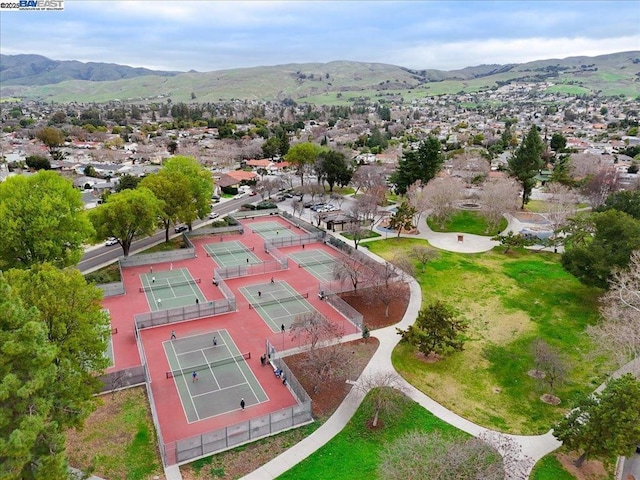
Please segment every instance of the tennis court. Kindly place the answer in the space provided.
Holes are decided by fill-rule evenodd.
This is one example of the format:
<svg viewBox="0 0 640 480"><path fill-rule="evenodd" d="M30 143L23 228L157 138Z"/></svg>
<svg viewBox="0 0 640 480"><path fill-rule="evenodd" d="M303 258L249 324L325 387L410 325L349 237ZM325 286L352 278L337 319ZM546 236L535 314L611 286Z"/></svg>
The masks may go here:
<svg viewBox="0 0 640 480"><path fill-rule="evenodd" d="M115 365L115 361L113 345L113 340L112 336L117 333L117 328L110 327L110 334L108 338L107 348L104 355L109 359L109 363L108 367L111 367ZM101 310L106 313L109 318L111 324L111 319L110 310L106 309Z"/></svg>
<svg viewBox="0 0 640 480"><path fill-rule="evenodd" d="M335 280L335 274L336 258L319 249L310 249L305 251L290 253L288 256L297 263L299 268L304 268L321 281L331 281Z"/></svg>
<svg viewBox="0 0 640 480"><path fill-rule="evenodd" d="M315 310L307 300L309 293L300 293L296 291L285 281L274 281L270 283L257 284L246 287L239 287L240 291L250 304L249 308L255 310L265 322L273 332L280 332L283 324L288 331L296 316L306 313L311 312Z"/></svg>
<svg viewBox="0 0 640 480"><path fill-rule="evenodd" d="M139 291L145 294L151 311L163 310L191 305L207 301L197 284L202 283L200 278L193 278L186 267L174 270L173 269L144 274L140 275L142 286Z"/></svg>
<svg viewBox="0 0 640 480"><path fill-rule="evenodd" d="M253 252L255 247L247 247L239 241L228 241L230 242L211 243L203 245L208 257L212 257L217 264L222 267L231 267L240 265L255 264L263 263Z"/></svg>
<svg viewBox="0 0 640 480"><path fill-rule="evenodd" d="M255 222L248 225L251 230L266 239L289 237L296 237L297 235L291 231L292 225L285 226L275 221L265 221L261 222Z"/></svg>
<svg viewBox="0 0 640 480"><path fill-rule="evenodd" d="M166 380L175 382L187 421L191 423L240 409L240 400L244 399L246 409L269 400L266 394L253 374L247 362L251 357L250 352L241 353L227 330L216 330L209 333L174 339L163 342L165 354L172 370L166 372Z"/></svg>

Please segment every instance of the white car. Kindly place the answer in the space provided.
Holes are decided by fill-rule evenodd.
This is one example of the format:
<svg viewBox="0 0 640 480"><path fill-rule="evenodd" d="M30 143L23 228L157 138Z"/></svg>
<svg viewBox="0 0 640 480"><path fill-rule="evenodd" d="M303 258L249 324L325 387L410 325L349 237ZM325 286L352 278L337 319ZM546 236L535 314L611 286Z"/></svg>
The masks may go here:
<svg viewBox="0 0 640 480"><path fill-rule="evenodd" d="M237 199L243 198L245 194L244 192L241 192L239 193L232 198Z"/></svg>
<svg viewBox="0 0 640 480"><path fill-rule="evenodd" d="M105 243L105 246L112 246L118 244L118 239L114 237L111 237L107 239Z"/></svg>
<svg viewBox="0 0 640 480"><path fill-rule="evenodd" d="M209 219L214 219L219 217L219 213L215 212L211 212L208 216Z"/></svg>

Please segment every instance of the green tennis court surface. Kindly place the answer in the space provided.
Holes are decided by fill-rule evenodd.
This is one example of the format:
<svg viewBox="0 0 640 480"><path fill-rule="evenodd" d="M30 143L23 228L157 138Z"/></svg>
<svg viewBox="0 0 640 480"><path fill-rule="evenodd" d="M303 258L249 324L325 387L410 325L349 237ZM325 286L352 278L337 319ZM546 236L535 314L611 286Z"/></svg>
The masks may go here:
<svg viewBox="0 0 640 480"><path fill-rule="evenodd" d="M162 343L171 370L165 374L166 380L175 382L188 423L194 422L240 409L240 400L245 399L245 409L269 400L247 363L249 352L241 354L227 330L217 330L209 333L174 339ZM214 346L214 336L217 342Z"/></svg>
<svg viewBox="0 0 640 480"><path fill-rule="evenodd" d="M296 237L297 235L291 231L292 227L291 225L285 226L275 221L264 221L262 222L255 222L248 225L251 230L266 239L289 237Z"/></svg>
<svg viewBox="0 0 640 480"><path fill-rule="evenodd" d="M206 302L206 298L198 286L202 279L194 279L186 268L173 270L167 270L144 274L140 275L142 286L139 291L145 294L151 311L155 311L182 307L192 305L201 302Z"/></svg>
<svg viewBox="0 0 640 480"><path fill-rule="evenodd" d="M203 245L208 256L212 257L217 264L222 267L231 267L240 265L257 264L262 262L253 252L254 247L250 248L238 241L228 241L230 242L211 243Z"/></svg>
<svg viewBox="0 0 640 480"><path fill-rule="evenodd" d="M335 279L335 274L336 258L319 249L312 249L293 253L287 255L298 264L298 266L303 268L322 281L331 281Z"/></svg>
<svg viewBox="0 0 640 480"><path fill-rule="evenodd" d="M288 331L296 316L306 313L314 311L313 307L306 299L308 296L308 292L302 293L295 291L286 281L276 281L272 283L257 284L246 287L240 287L239 290L248 301L251 308L255 310L265 322L273 332L280 332L283 324Z"/></svg>

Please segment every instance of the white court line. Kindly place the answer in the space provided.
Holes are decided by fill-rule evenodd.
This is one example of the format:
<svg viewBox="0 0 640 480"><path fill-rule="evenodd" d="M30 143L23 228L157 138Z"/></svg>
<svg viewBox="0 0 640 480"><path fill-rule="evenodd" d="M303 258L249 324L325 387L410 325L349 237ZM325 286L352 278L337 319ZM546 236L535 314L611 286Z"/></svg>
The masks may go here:
<svg viewBox="0 0 640 480"><path fill-rule="evenodd" d="M248 383L244 382L242 383L226 387L220 388L217 390L213 390L199 394L193 396L193 399L194 398L211 394L211 393L215 393L229 389L230 389L242 386ZM258 400L257 396L256 398L255 396L256 400Z"/></svg>
<svg viewBox="0 0 640 480"><path fill-rule="evenodd" d="M212 374L213 378L216 383L218 390L220 390L220 385L218 381L217 380L216 376L210 363L207 359L207 358L202 349L200 349L200 351L204 358L206 364L207 362L210 371Z"/></svg>
<svg viewBox="0 0 640 480"><path fill-rule="evenodd" d="M235 362L238 368L242 374L245 380L245 383L248 384L253 394L256 401L258 401L258 397L254 389L251 384L248 380L243 370L239 364L237 360ZM233 340L233 339L229 334L229 337L233 345L233 346L240 356L241 353L237 346ZM246 362L247 361L244 361L245 365L249 368ZM264 389L263 390L260 384L261 388L265 394ZM229 350L231 354L232 353L230 348ZM258 383L260 382L256 379ZM255 374L254 377L255 379Z"/></svg>
<svg viewBox="0 0 640 480"><path fill-rule="evenodd" d="M197 418L197 420L201 420L200 419L198 412L190 392L186 379L184 379L184 375L180 375L183 379L186 388ZM173 376L174 382L176 386L176 389L179 395L178 395L181 401L181 406L182 404L184 414L188 421L189 416L187 415L185 406L182 401L182 395L180 395L180 391L178 387L176 378L177 377ZM176 352L172 341L169 341L170 344L175 356L178 364L179 369L182 370L177 352ZM192 422L187 422L190 423Z"/></svg>

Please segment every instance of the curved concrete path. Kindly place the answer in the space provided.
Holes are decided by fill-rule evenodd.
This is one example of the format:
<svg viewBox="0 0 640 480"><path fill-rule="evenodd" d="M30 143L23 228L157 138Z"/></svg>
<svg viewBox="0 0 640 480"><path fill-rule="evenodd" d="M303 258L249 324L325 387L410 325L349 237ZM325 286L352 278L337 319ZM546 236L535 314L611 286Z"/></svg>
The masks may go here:
<svg viewBox="0 0 640 480"><path fill-rule="evenodd" d="M491 442L500 451L504 454L505 439L510 439L518 451L513 458L507 478L521 478L521 472L528 476L532 467L539 459L562 445L549 433L537 436L523 436L507 435L491 431L465 419L445 408L404 380L395 370L391 362L392 351L400 340L400 336L396 332L396 328L405 329L415 321L422 304L421 290L419 284L412 278L409 283L411 293L408 308L400 322L392 326L372 331L371 335L379 340L380 345L356 383L377 374L391 373L408 396L442 420L474 436L482 436ZM242 478L248 480L262 480L275 478L299 463L325 444L341 431L354 414L364 397L363 389L354 386L333 415L317 430L308 437L258 469ZM471 253L487 251L499 243L477 235L465 236L464 242L458 242L457 234L439 233L428 230L418 235L401 235L411 238L425 238L435 245L440 244L442 249ZM360 249L377 262L383 261L366 249ZM353 243L341 237L346 243Z"/></svg>

